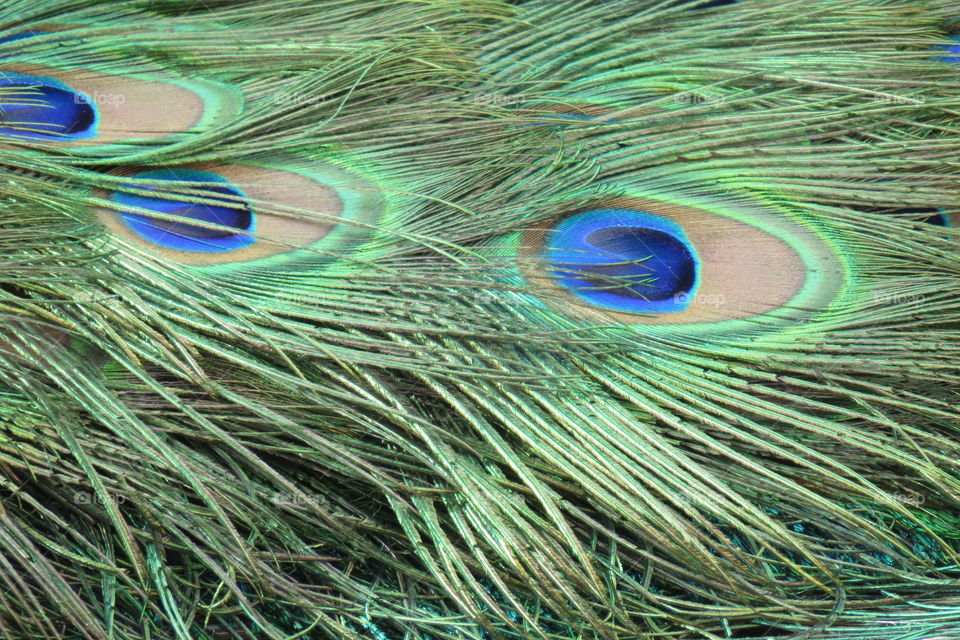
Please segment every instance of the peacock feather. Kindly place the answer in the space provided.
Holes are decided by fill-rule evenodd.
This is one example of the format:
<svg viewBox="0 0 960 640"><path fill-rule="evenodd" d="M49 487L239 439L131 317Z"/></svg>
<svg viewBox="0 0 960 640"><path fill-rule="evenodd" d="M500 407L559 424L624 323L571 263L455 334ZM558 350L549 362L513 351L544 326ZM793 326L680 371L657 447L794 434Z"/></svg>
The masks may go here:
<svg viewBox="0 0 960 640"><path fill-rule="evenodd" d="M2 640L673 640L755 638L807 640L943 640L960 637L960 271L956 174L960 149L960 5L951 0L3 0L0 9L0 634Z"/></svg>

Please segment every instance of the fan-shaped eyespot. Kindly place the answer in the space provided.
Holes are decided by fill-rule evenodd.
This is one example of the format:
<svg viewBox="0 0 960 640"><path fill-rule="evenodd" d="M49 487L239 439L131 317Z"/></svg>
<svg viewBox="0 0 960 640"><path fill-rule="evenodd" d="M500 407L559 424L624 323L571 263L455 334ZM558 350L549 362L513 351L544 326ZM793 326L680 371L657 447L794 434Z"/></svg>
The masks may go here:
<svg viewBox="0 0 960 640"><path fill-rule="evenodd" d="M4 64L0 62L0 135L4 142L29 141L54 141L65 146L96 149L127 142L162 139L173 135L205 131L236 116L242 110L242 98L237 90L211 81L176 77L164 72L125 75L75 67L57 67L33 64Z"/></svg>
<svg viewBox="0 0 960 640"><path fill-rule="evenodd" d="M573 303L580 312L599 316L601 321L627 324L716 326L766 316L792 319L825 308L840 292L846 277L846 265L838 250L815 229L780 211L735 200L727 203L690 200L683 205L673 201L623 197L599 207L563 215L549 225L524 233L521 253L533 259L534 267L525 270L526 279L542 288L547 303L567 307Z"/></svg>
<svg viewBox="0 0 960 640"><path fill-rule="evenodd" d="M384 209L380 193L367 179L333 164L292 161L282 167L243 163L200 163L164 169L129 169L115 174L122 177L114 190L95 189L94 196L111 204L96 208L98 219L116 235L165 258L191 266L224 268L263 265L268 259L295 258L322 260L350 251L359 244Z"/></svg>

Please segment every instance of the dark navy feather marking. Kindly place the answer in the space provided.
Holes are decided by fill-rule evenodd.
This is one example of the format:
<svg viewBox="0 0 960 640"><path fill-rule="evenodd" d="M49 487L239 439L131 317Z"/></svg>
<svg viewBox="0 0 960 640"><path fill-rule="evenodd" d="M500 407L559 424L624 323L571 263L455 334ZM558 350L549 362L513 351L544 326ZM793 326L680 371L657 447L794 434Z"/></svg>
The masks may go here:
<svg viewBox="0 0 960 640"><path fill-rule="evenodd" d="M96 137L99 118L96 106L85 94L76 91L57 79L44 76L35 76L9 72L0 72L0 134L29 139L50 140L81 139Z"/></svg>
<svg viewBox="0 0 960 640"><path fill-rule="evenodd" d="M693 9L698 9L711 8L720 6L724 6L736 3L740 0L710 0L712 1L703 4L699 4L694 7L690 7Z"/></svg>
<svg viewBox="0 0 960 640"><path fill-rule="evenodd" d="M111 199L118 204L145 209L227 227L237 230L208 228L174 220L162 219L143 214L123 213L121 217L131 230L149 241L166 248L189 251L218 252L234 251L248 246L256 240L250 235L255 229L255 216L249 206L234 208L240 202L248 198L228 180L215 173L188 169L163 169L139 173L134 177L146 180L165 180L187 182L220 183L224 186L198 186L185 188L205 192L203 197L217 199L217 195L230 196L222 199L225 205L191 203L174 199L146 196L122 192L114 192ZM161 188L126 185L135 188L157 190Z"/></svg>
<svg viewBox="0 0 960 640"><path fill-rule="evenodd" d="M739 2L739 0L711 0L708 2L701 1L696 3L694 0L681 0L682 3L690 6L684 7L688 10L695 10L711 8L733 4ZM674 6L677 6L681 2L677 2Z"/></svg>
<svg viewBox="0 0 960 640"><path fill-rule="evenodd" d="M928 214L927 217L919 219L919 221L937 226L946 227L952 226L948 216L940 213L941 209L935 208L901 208L890 212L898 215L915 214L913 215L924 214Z"/></svg>
<svg viewBox="0 0 960 640"><path fill-rule="evenodd" d="M597 209L574 215L560 222L550 236L547 245L547 259L562 286L589 303L612 310L633 313L668 313L681 311L688 307L698 284L699 260L692 245L681 227L671 220L642 211L626 209Z"/></svg>
<svg viewBox="0 0 960 640"><path fill-rule="evenodd" d="M939 213L935 213L924 219L922 221L926 223L944 227L948 227L952 226L948 217L948 216ZM933 209L932 212L940 211L937 209Z"/></svg>

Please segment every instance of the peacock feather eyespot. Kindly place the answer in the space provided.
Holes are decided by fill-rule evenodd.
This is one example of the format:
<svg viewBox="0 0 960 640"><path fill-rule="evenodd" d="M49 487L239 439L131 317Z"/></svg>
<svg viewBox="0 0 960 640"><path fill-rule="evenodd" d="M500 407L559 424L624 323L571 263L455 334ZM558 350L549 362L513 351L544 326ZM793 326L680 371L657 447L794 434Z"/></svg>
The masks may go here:
<svg viewBox="0 0 960 640"><path fill-rule="evenodd" d="M43 140L86 139L96 137L99 119L99 114L96 106L87 95L52 77L38 76L9 72L0 72L0 135L18 138Z"/></svg>
<svg viewBox="0 0 960 640"><path fill-rule="evenodd" d="M784 320L794 320L826 308L840 294L848 280L847 265L830 236L792 216L759 202L666 196L662 199L624 197L599 206L564 214L538 228L527 231L518 239L522 275L536 290L544 303L564 311L595 316L598 321L634 325L676 325L686 333L699 326L707 330L776 328Z"/></svg>
<svg viewBox="0 0 960 640"><path fill-rule="evenodd" d="M152 142L213 130L239 115L243 109L243 96L237 88L201 78L180 76L161 69L140 73L124 73L114 69L101 70L66 64L58 66L0 60L0 135L6 143L55 142L79 152L130 151L132 142Z"/></svg>
<svg viewBox="0 0 960 640"><path fill-rule="evenodd" d="M183 201L173 197L152 196L121 191L113 192L111 200L123 206L138 209L149 209L159 213L216 225L219 227L203 226L180 220L124 211L119 217L130 229L146 240L162 247L183 251L224 252L244 248L254 242L255 216L243 193L222 176L213 172L188 169L163 169L138 173L133 177L143 180L158 180L191 183L218 183L224 186L207 186L203 188L205 203ZM144 186L144 190L157 191L160 187ZM127 184L128 189L137 185ZM223 204L215 204L219 200Z"/></svg>
<svg viewBox="0 0 960 640"><path fill-rule="evenodd" d="M225 268L263 266L280 259L328 260L359 245L384 209L379 191L361 175L332 163L300 158L291 158L265 165L248 162L208 162L161 169L127 168L113 171L118 186L110 190L97 188L91 195L102 204L95 209L99 221L120 238L161 257L190 266Z"/></svg>
<svg viewBox="0 0 960 640"><path fill-rule="evenodd" d="M611 208L589 210L564 219L554 229L548 241L547 258L559 283L584 301L600 307L627 313L659 312L668 313L684 310L697 289L699 261L695 250L680 225L666 218L643 211Z"/></svg>
<svg viewBox="0 0 960 640"><path fill-rule="evenodd" d="M95 103L87 94L77 90L55 77L22 73L0 69L0 136L8 136L16 140L64 141L75 141L95 138L98 134L99 112ZM19 31L0 37L0 45L26 40L56 32L67 27L48 28Z"/></svg>

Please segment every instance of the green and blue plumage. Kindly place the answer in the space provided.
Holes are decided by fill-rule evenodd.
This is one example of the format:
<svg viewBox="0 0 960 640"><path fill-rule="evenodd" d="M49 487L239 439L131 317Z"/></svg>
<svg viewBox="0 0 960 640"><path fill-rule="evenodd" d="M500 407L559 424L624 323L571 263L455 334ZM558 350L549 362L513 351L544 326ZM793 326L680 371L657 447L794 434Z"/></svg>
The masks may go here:
<svg viewBox="0 0 960 640"><path fill-rule="evenodd" d="M946 49L958 27L958 7L950 0L530 1L232 0L190 1L8 0L0 15L0 638L69 640L269 638L413 640L584 640L798 638L814 640L935 640L960 629L960 436L960 297L956 184L960 71Z"/></svg>

